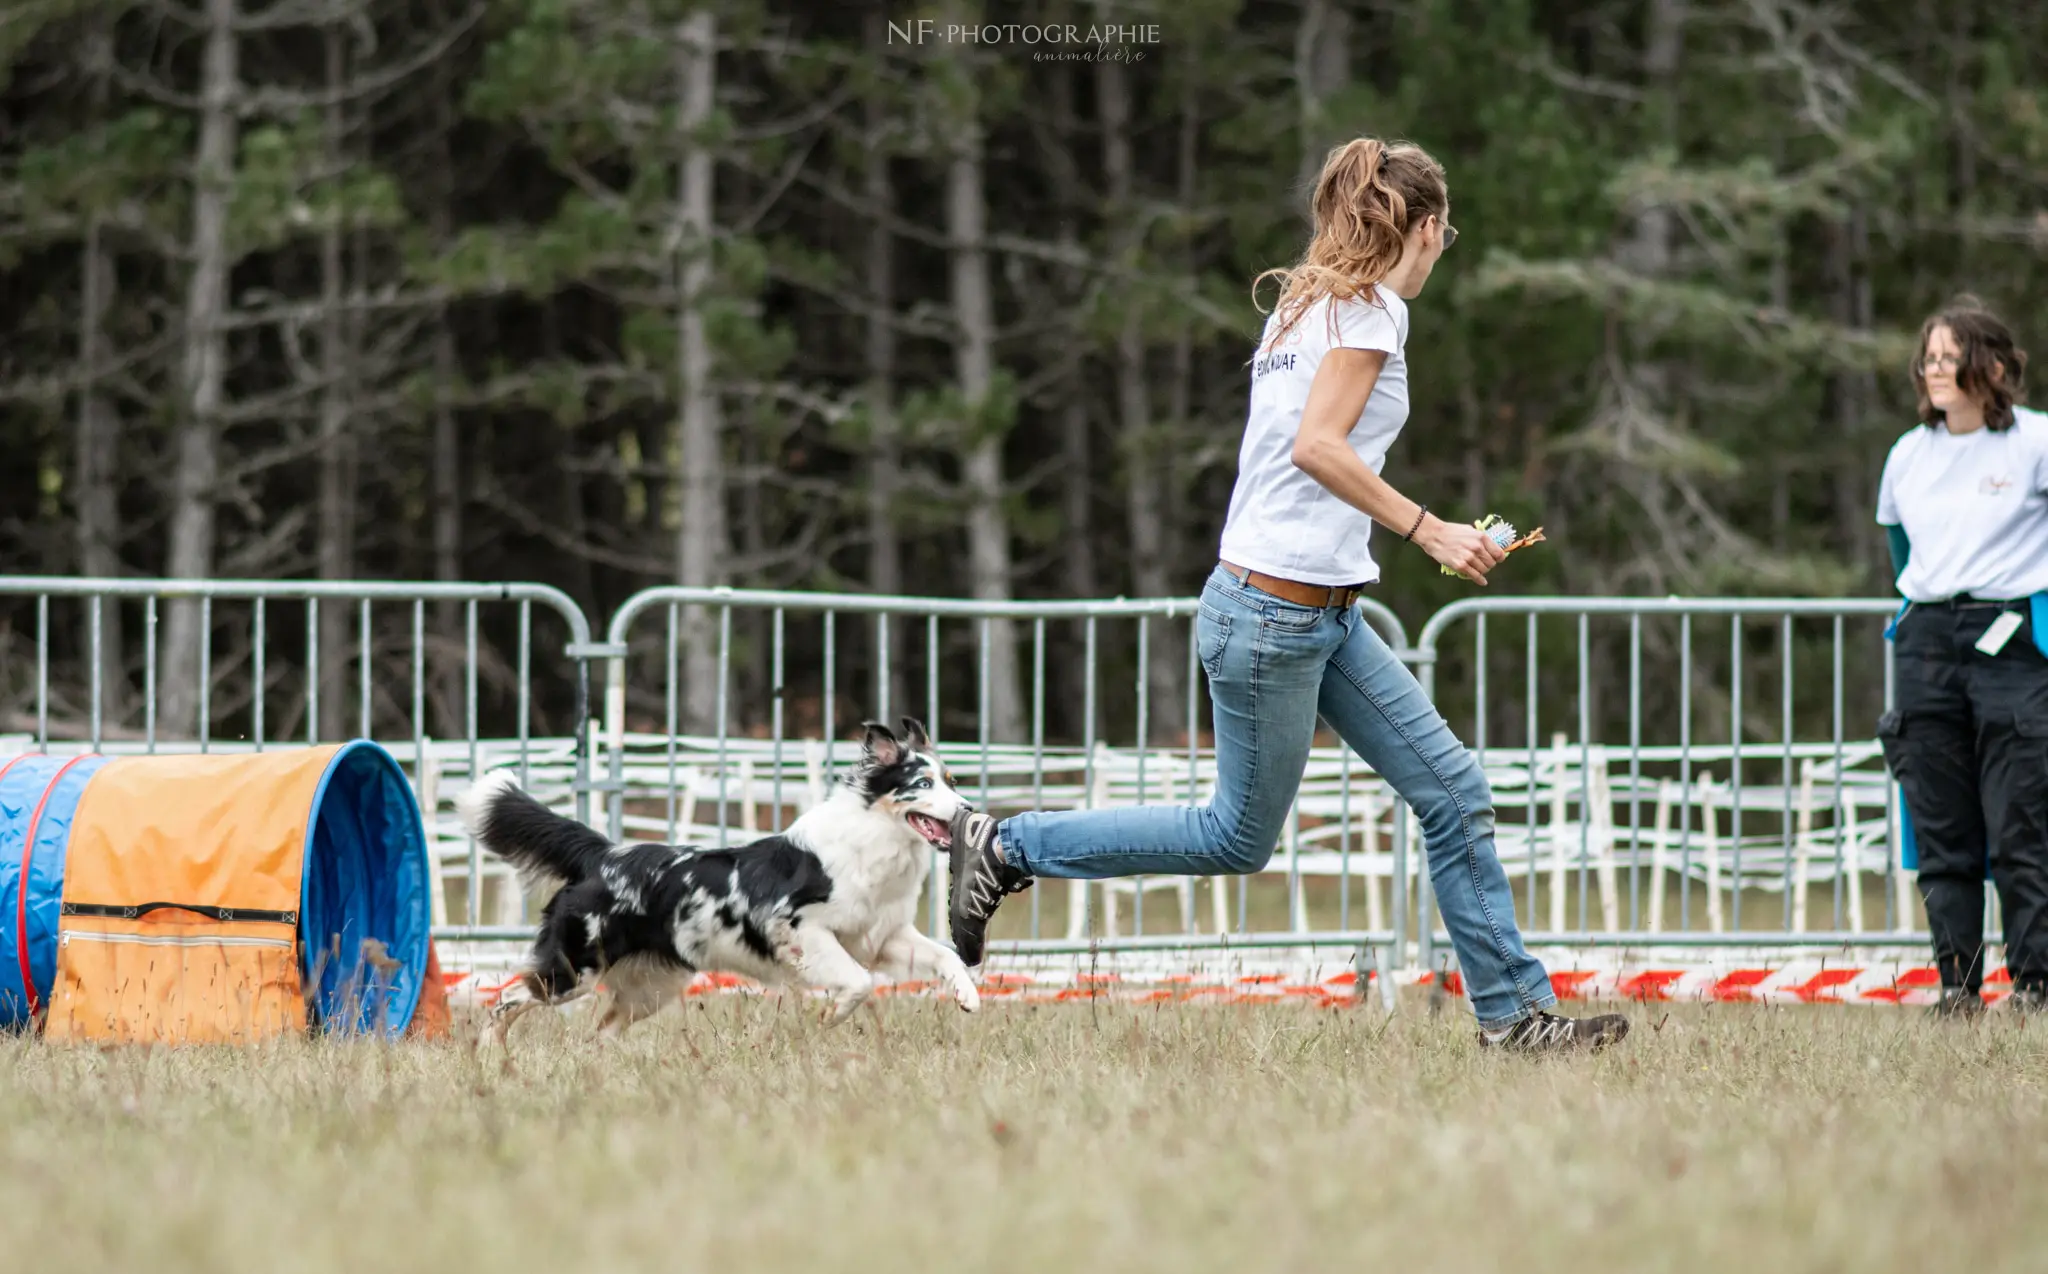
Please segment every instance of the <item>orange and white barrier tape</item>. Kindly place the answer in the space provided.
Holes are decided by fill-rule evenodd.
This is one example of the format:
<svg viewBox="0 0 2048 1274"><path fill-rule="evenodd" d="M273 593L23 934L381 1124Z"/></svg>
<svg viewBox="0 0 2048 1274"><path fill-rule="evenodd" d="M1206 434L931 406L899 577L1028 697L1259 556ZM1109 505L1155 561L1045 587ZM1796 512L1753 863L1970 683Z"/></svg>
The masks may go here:
<svg viewBox="0 0 2048 1274"><path fill-rule="evenodd" d="M1909 1006L1931 1004L1940 994L1937 970L1910 960L1842 962L1819 958L1790 959L1780 964L1600 963L1591 956L1578 965L1550 962L1553 991L1560 1000ZM1286 1002L1338 1007L1358 1002L1360 973L1347 966L1193 967L1152 960L1105 971L1067 959L1040 960L1025 968L985 972L979 989L992 1002L1050 1003L1092 1000L1143 1003L1245 1004ZM451 1006L488 1006L517 976L502 967L443 972ZM699 974L686 988L684 996L763 992L758 984L731 974ZM2010 993L2010 976L2001 966L1988 972L1983 998L1993 1003ZM884 985L881 995L931 995L940 991L937 982ZM1407 971L1393 974L1396 987L1429 986L1436 980L1431 972ZM1445 990L1462 996L1462 981L1454 970L1444 977Z"/></svg>

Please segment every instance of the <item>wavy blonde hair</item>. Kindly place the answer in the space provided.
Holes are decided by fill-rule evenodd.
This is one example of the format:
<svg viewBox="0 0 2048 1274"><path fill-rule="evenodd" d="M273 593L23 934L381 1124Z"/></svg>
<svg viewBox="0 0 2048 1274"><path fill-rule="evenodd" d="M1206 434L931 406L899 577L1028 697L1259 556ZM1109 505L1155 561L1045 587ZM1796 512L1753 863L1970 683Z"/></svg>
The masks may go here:
<svg viewBox="0 0 2048 1274"><path fill-rule="evenodd" d="M1283 286L1276 307L1281 319L1268 346L1287 335L1311 306L1325 298L1345 300L1363 296L1368 299L1401 259L1408 231L1431 213L1442 219L1448 208L1447 182L1441 165L1419 146L1364 137L1333 148L1326 157L1312 198L1313 232L1308 248L1296 265L1265 270L1253 282L1255 305L1258 287L1268 278L1278 278Z"/></svg>

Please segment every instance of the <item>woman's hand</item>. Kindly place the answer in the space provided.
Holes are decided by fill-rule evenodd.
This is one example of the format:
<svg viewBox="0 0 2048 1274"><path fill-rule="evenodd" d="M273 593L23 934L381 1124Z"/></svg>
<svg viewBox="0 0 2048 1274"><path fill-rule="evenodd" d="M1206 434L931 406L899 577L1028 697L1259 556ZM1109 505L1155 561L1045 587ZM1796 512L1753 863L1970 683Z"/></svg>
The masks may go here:
<svg viewBox="0 0 2048 1274"><path fill-rule="evenodd" d="M1387 357L1382 351L1340 348L1327 352L1314 378L1292 450L1292 463L1337 497L1401 536L1415 526L1414 541L1434 560L1476 584L1486 585L1486 573L1507 557L1506 551L1474 526L1448 523L1424 513L1419 528L1415 521L1422 507L1393 489L1352 449L1348 437L1364 408Z"/></svg>
<svg viewBox="0 0 2048 1274"><path fill-rule="evenodd" d="M1471 525L1448 523L1428 514L1413 539L1433 559L1467 579L1483 586L1487 585L1486 573L1506 558L1507 552L1488 535Z"/></svg>

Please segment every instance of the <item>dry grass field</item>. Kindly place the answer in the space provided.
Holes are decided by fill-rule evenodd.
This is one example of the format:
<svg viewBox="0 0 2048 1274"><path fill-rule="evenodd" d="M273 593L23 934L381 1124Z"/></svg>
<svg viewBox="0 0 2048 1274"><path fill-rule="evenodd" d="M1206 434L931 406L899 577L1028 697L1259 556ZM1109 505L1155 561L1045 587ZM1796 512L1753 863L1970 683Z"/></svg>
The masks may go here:
<svg viewBox="0 0 2048 1274"><path fill-rule="evenodd" d="M1912 1011L1636 1005L1631 1040L1600 1058L1533 1061L1479 1053L1463 1014L1267 1007L996 1005L973 1019L938 1001L896 1000L829 1034L790 1002L727 997L693 1002L607 1047L585 1036L582 1018L534 1015L520 1025L510 1074L458 1047L297 1042L265 1050L78 1050L0 1041L0 1246L20 1269L241 1272L817 1270L1392 1271L2038 1271L2048 1266L2048 1027L1996 1014L1974 1025L1934 1025Z"/></svg>

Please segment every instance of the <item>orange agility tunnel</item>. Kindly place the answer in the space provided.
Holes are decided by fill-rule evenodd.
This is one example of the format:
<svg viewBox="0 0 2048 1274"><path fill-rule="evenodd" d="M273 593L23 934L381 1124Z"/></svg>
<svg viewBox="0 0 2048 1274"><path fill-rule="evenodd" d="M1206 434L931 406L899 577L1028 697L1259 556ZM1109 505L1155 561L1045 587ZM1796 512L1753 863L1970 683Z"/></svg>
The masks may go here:
<svg viewBox="0 0 2048 1274"><path fill-rule="evenodd" d="M401 1035L413 1024L425 991L431 995L429 861L418 805L394 757L373 742L359 742L254 754L55 757L35 754L0 759L0 1029L41 1026L47 1038L104 1042L246 1042L305 1030Z"/></svg>

